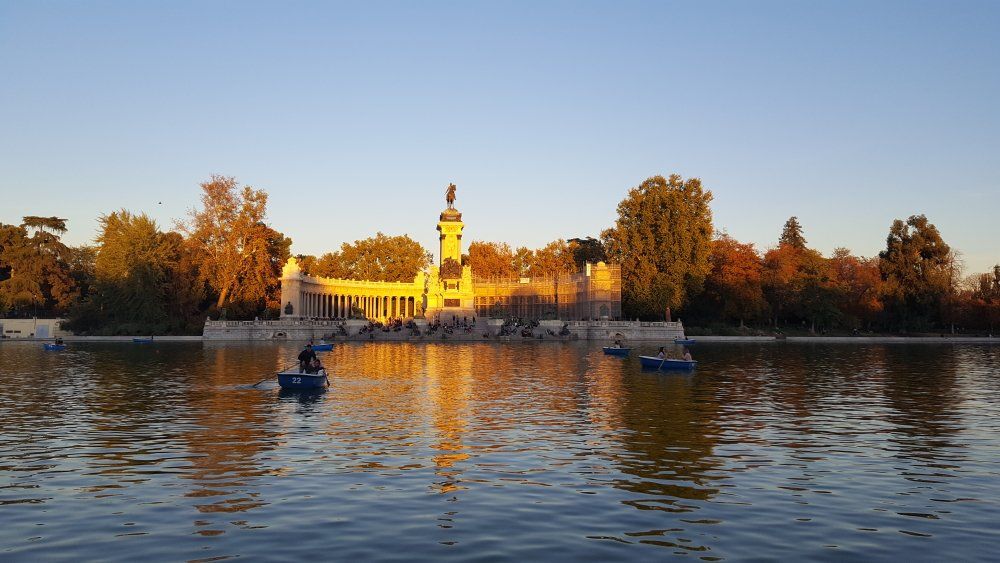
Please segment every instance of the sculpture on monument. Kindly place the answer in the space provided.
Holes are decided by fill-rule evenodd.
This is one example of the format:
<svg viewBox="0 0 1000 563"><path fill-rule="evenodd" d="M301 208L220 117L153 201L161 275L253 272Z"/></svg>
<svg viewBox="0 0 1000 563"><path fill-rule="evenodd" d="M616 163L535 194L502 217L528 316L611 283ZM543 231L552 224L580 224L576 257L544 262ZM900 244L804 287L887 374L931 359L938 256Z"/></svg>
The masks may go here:
<svg viewBox="0 0 1000 563"><path fill-rule="evenodd" d="M456 188L455 184L451 183L446 190L446 200L448 209L454 209L454 204L456 192Z"/></svg>

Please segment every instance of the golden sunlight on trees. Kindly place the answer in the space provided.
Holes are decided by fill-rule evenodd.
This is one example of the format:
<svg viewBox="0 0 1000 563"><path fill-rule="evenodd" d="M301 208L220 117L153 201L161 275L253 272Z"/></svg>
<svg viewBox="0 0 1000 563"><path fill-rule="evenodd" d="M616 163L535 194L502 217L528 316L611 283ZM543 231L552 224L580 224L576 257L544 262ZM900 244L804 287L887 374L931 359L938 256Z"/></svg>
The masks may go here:
<svg viewBox="0 0 1000 563"><path fill-rule="evenodd" d="M190 221L179 226L187 236L187 242L199 257L199 274L216 296L216 307L221 308L230 303L243 308L254 308L261 304L274 308L280 299L278 284L282 265L289 256L291 241L265 223L267 199L266 192L246 186L240 189L235 178L214 175L208 182L202 183L202 209L193 209L190 213Z"/></svg>
<svg viewBox="0 0 1000 563"><path fill-rule="evenodd" d="M678 174L665 178L656 175L629 191L628 195L618 206L618 218L614 227L605 231L602 235L609 258L620 263L622 270L622 306L626 316L662 319L667 308L675 309L683 306L702 290L703 283L711 268L709 257L713 230L711 209L712 193L703 189L698 178L683 180Z"/></svg>
<svg viewBox="0 0 1000 563"><path fill-rule="evenodd" d="M338 252L325 254L319 258L314 268L315 275L333 278L395 282L412 282L417 274L431 264L431 256L420 244L406 235L388 236L380 232L374 237L343 244Z"/></svg>
<svg viewBox="0 0 1000 563"><path fill-rule="evenodd" d="M520 273L515 264L515 256L510 246L507 243L475 241L468 246L468 262L475 276L482 278L498 278L507 279L520 277Z"/></svg>
<svg viewBox="0 0 1000 563"><path fill-rule="evenodd" d="M767 307L762 288L762 265L760 257L752 243L741 243L725 234L713 240L710 258L711 270L706 280L706 297L715 300L717 309L724 319L739 321L740 326L744 325L745 320L755 320L763 314Z"/></svg>

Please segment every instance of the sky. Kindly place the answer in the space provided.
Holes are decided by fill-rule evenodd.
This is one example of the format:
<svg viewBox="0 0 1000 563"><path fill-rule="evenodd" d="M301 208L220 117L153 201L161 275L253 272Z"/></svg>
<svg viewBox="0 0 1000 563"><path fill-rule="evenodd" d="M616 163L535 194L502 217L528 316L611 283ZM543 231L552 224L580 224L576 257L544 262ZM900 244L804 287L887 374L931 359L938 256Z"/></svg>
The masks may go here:
<svg viewBox="0 0 1000 563"><path fill-rule="evenodd" d="M827 255L839 246L870 257L882 250L892 220L925 213L963 258L968 273L983 272L1000 261L996 222L1000 196L1000 2L941 1L637 2L68 2L0 0L0 223L18 223L25 214L68 218L68 244L92 243L99 215L123 208L152 215L165 230L199 204L200 183L217 173L269 192L269 223L293 239L293 253L318 255L376 233L407 234L437 253L435 226L449 182L458 185L456 207L465 215L465 241L488 240L535 248L557 238L595 236L614 223L617 205L630 189L652 175L698 177L713 194L714 227L763 250L774 245L788 216L798 216L809 244Z"/></svg>

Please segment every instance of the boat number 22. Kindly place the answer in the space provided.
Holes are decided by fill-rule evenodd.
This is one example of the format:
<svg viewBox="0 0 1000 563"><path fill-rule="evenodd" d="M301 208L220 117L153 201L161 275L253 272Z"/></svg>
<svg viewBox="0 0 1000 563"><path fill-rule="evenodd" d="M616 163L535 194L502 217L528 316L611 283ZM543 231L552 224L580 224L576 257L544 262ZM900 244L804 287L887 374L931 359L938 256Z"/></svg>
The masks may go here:
<svg viewBox="0 0 1000 563"><path fill-rule="evenodd" d="M301 377L293 377L292 379L292 383L295 384L300 384L301 382Z"/></svg>

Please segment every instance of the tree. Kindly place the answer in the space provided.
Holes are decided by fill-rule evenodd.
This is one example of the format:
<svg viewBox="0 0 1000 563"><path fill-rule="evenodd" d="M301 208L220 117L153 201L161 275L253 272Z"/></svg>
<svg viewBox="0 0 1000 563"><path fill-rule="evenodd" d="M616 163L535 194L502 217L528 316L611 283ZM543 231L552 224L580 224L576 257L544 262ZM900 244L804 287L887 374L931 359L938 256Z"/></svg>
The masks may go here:
<svg viewBox="0 0 1000 563"><path fill-rule="evenodd" d="M200 330L205 303L205 284L199 278L195 263L196 258L180 234L175 232L161 232L156 222L145 214L134 214L124 209L100 216L98 220L100 227L90 282L92 289L71 312L67 328L79 332L113 334L196 333Z"/></svg>
<svg viewBox="0 0 1000 563"><path fill-rule="evenodd" d="M576 269L572 250L565 240L559 239L549 243L544 247L533 252L528 268L528 275L533 278L550 277L574 273Z"/></svg>
<svg viewBox="0 0 1000 563"><path fill-rule="evenodd" d="M317 257L310 255L297 254L295 257L301 271L307 275L315 275L314 271L315 271L318 261Z"/></svg>
<svg viewBox="0 0 1000 563"><path fill-rule="evenodd" d="M607 262L607 254L603 243L599 240L589 236L585 238L573 238L568 240L569 245L576 267L577 271L583 269L586 263Z"/></svg>
<svg viewBox="0 0 1000 563"><path fill-rule="evenodd" d="M713 240L710 258L711 269L705 283L707 296L716 301L721 314L728 319L738 319L742 327L746 319L754 319L761 315L767 306L762 290L762 265L761 258L752 243L741 243L724 234Z"/></svg>
<svg viewBox="0 0 1000 563"><path fill-rule="evenodd" d="M885 248L879 255L879 267L884 285L884 304L893 322L901 329L928 328L939 320L942 300L951 291L956 280L956 258L942 238L936 227L923 215L915 215L904 221L897 219L891 225Z"/></svg>
<svg viewBox="0 0 1000 563"><path fill-rule="evenodd" d="M472 269L474 276L478 278L516 278L520 275L515 265L515 256L510 246L506 243L494 242L473 241L468 248L468 264Z"/></svg>
<svg viewBox="0 0 1000 563"><path fill-rule="evenodd" d="M680 308L694 295L698 294L711 267L709 259L713 229L710 205L712 194L702 188L701 181L695 178L684 180L678 175L672 175L667 179L655 175L629 191L628 195L618 206L618 218L614 227L601 234L610 259L621 264L623 309L626 315L660 319L665 308Z"/></svg>
<svg viewBox="0 0 1000 563"><path fill-rule="evenodd" d="M514 255L514 267L519 278L521 278L529 276L529 271L534 259L534 251L522 246L517 248Z"/></svg>
<svg viewBox="0 0 1000 563"><path fill-rule="evenodd" d="M187 242L201 259L198 265L199 274L217 296L216 306L220 308L232 302L242 307L269 302L279 281L281 264L288 256L290 241L265 223L267 193L244 185L241 191L235 178L213 175L209 181L201 184L203 210L191 210L189 223L178 225L187 236Z"/></svg>
<svg viewBox="0 0 1000 563"><path fill-rule="evenodd" d="M779 241L779 245L787 245L800 250L805 250L807 242L802 233L802 227L798 222L797 217L793 216L786 221Z"/></svg>
<svg viewBox="0 0 1000 563"><path fill-rule="evenodd" d="M105 312L105 323L119 326L125 325L138 332L140 327L160 328L168 325L167 285L174 263L168 250L162 243L162 235L155 221L145 214L134 215L125 209L101 216L98 220L102 230L96 240L99 249L95 261L95 274L98 287L100 308Z"/></svg>
<svg viewBox="0 0 1000 563"><path fill-rule="evenodd" d="M375 237L355 241L353 244L343 243L339 252L323 254L316 265L316 272L319 276L345 279L399 282L412 282L417 274L427 268L431 261L430 254L417 242L405 235L395 236L388 236L378 231Z"/></svg>
<svg viewBox="0 0 1000 563"><path fill-rule="evenodd" d="M871 327L877 320L883 309L881 298L881 289L882 283L879 270L878 259L853 256L847 248L837 248L829 260L832 276L838 287L839 300L838 308L844 317L845 324L850 328Z"/></svg>
<svg viewBox="0 0 1000 563"><path fill-rule="evenodd" d="M66 310L77 299L78 292L69 271L70 250L60 241L60 235L66 232L65 220L54 217L25 216L20 226L0 225L0 310L26 308L31 307L32 313L39 311L55 315Z"/></svg>

